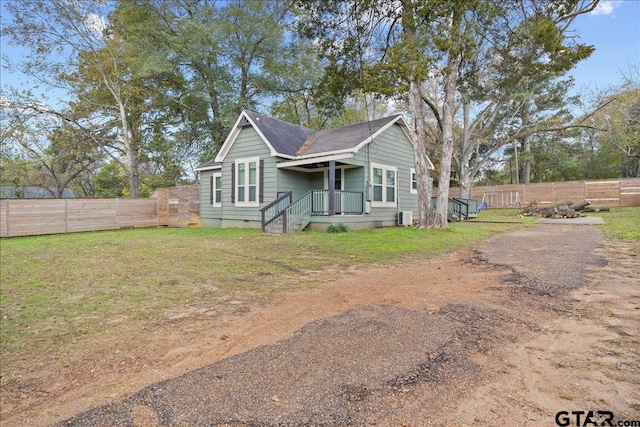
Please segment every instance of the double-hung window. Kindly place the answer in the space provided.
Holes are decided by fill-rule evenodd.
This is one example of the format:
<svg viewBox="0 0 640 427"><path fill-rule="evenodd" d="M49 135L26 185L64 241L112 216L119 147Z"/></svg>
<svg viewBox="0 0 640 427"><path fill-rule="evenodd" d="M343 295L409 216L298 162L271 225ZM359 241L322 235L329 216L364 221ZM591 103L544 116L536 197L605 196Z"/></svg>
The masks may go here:
<svg viewBox="0 0 640 427"><path fill-rule="evenodd" d="M235 202L237 206L258 206L259 204L258 196L259 192L259 173L260 161L258 157L253 158L241 159L236 160L235 175Z"/></svg>
<svg viewBox="0 0 640 427"><path fill-rule="evenodd" d="M220 207L222 202L222 177L220 171L212 175L210 183L211 187L211 195L210 199L211 204L215 207Z"/></svg>
<svg viewBox="0 0 640 427"><path fill-rule="evenodd" d="M397 168L389 166L373 163L371 167L372 201L372 206L387 207L393 207L397 206Z"/></svg>

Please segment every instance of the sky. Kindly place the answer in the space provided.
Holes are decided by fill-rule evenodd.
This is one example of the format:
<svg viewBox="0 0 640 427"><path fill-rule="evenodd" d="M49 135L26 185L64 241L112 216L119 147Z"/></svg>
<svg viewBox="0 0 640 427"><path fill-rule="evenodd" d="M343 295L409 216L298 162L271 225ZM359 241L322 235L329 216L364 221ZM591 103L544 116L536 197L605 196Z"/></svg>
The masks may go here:
<svg viewBox="0 0 640 427"><path fill-rule="evenodd" d="M595 46L595 51L590 58L581 62L569 74L575 78L574 93L593 92L621 84L623 74L629 74L635 66L636 79L640 70L640 0L620 0L618 1L601 1L596 10L587 15L578 16L571 27L578 37L577 42ZM29 82L23 77L9 73L3 68L0 72L0 82L1 86L10 85L16 86L20 80ZM4 38L0 40L0 53L15 58L20 55L20 50L7 44ZM0 0L0 12L3 20L7 18L4 3L8 0Z"/></svg>
<svg viewBox="0 0 640 427"><path fill-rule="evenodd" d="M640 16L640 0L622 0L620 1L601 1L596 10L587 15L582 15L577 17L572 27L579 36L578 42L595 46L595 50L591 57L579 63L569 74L575 78L575 90L579 92L583 89L590 91L596 91L620 84L623 74L629 74L631 69L635 67L636 79L640 70Z"/></svg>

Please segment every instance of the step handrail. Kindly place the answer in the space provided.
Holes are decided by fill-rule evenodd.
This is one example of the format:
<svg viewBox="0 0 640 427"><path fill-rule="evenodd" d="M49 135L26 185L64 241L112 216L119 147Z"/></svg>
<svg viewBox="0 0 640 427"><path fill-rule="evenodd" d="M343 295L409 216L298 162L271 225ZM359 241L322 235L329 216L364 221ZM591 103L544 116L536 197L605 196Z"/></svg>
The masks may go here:
<svg viewBox="0 0 640 427"><path fill-rule="evenodd" d="M459 222L464 217L467 221L469 218L469 204L457 198L449 198L449 201L453 203L454 207L452 214L457 215ZM467 213L463 213L463 211L466 212Z"/></svg>
<svg viewBox="0 0 640 427"><path fill-rule="evenodd" d="M312 201L314 190L310 190L298 199L285 208L283 220L283 233L294 232L299 232L307 226L311 220L312 208Z"/></svg>
<svg viewBox="0 0 640 427"><path fill-rule="evenodd" d="M260 208L261 218L261 226L262 232L266 232L266 227L271 223L275 221L282 216L286 209L292 202L292 191L287 191L289 192L285 192L273 201L264 207ZM283 207L278 207L281 203L286 201ZM273 211L273 215L269 218L266 217L271 214L270 210Z"/></svg>

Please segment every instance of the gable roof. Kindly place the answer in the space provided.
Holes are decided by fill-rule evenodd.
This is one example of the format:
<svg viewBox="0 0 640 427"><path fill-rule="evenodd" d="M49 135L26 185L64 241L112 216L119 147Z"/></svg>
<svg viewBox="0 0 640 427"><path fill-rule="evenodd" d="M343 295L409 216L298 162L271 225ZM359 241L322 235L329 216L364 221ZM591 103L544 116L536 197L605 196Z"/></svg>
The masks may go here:
<svg viewBox="0 0 640 427"><path fill-rule="evenodd" d="M248 110L244 110L247 116L259 130L262 135L279 155L296 156L296 152L300 149L301 144L313 135L316 131L263 115Z"/></svg>
<svg viewBox="0 0 640 427"><path fill-rule="evenodd" d="M221 147L215 159L216 162L222 162L236 139L242 128L250 124L259 135L263 141L269 148L272 156L278 156L292 159L296 158L296 152L304 142L308 138L315 132L313 130L276 119L248 110L243 110L236 122L231 132Z"/></svg>
<svg viewBox="0 0 640 427"><path fill-rule="evenodd" d="M214 161L216 160L214 159L202 164L195 168L195 171L199 171L217 169L221 169L222 163Z"/></svg>
<svg viewBox="0 0 640 427"><path fill-rule="evenodd" d="M214 160L200 166L195 170L205 170L219 168L219 164L223 161L240 132L246 126L252 126L271 151L271 155L280 157L293 161L322 157L357 153L364 146L393 125L399 125L408 138L411 139L407 124L402 115L397 115L375 120L328 130L317 131L273 118L248 110L243 110Z"/></svg>
<svg viewBox="0 0 640 427"><path fill-rule="evenodd" d="M387 129L391 125L398 121L402 117L399 115L389 117L333 129L324 130L316 133L306 140L302 146L296 153L297 156L306 156L339 152L352 151L357 151L360 147L374 138L382 131Z"/></svg>

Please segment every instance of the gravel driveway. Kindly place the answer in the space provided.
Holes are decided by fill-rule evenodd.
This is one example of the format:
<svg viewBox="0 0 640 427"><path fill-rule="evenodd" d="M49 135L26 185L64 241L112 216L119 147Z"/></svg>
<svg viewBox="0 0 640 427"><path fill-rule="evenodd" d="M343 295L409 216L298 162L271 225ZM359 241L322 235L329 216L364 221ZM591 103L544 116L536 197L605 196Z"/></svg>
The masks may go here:
<svg viewBox="0 0 640 427"><path fill-rule="evenodd" d="M486 300L461 299L440 306L435 310L416 310L398 307L393 304L363 304L336 315L309 323L288 339L259 347L143 389L128 398L85 412L58 424L64 426L320 426L346 425L428 425L424 410L435 414L447 402L465 395L464 387L474 388L483 377L482 360L505 343L515 342L540 330L535 317L524 313L522 307L538 304L561 303L568 290L584 284L586 269L605 265L603 258L593 254L602 241L600 230L591 226L572 226L544 224L497 237L475 251L464 263L481 265L475 268L511 269L501 282L495 284L495 296ZM425 287L430 279L424 276Z"/></svg>

